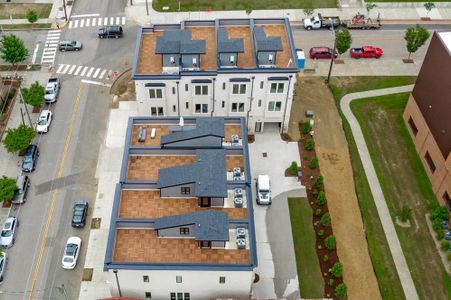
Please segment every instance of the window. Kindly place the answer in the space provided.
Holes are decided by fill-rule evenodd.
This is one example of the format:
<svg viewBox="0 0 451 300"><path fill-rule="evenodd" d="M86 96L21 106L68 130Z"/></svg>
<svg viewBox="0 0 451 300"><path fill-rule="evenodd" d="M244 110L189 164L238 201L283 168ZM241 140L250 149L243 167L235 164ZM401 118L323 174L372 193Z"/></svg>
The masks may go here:
<svg viewBox="0 0 451 300"><path fill-rule="evenodd" d="M177 106L173 105L173 112L176 112L176 107Z"/></svg>
<svg viewBox="0 0 451 300"><path fill-rule="evenodd" d="M211 242L209 241L200 241L200 248L211 248Z"/></svg>
<svg viewBox="0 0 451 300"><path fill-rule="evenodd" d="M270 93L283 93L284 89L284 83L271 83L271 86Z"/></svg>
<svg viewBox="0 0 451 300"><path fill-rule="evenodd" d="M446 192L444 193L442 198L447 206L449 207L447 208L451 208L451 199L448 193L449 192L444 191Z"/></svg>
<svg viewBox="0 0 451 300"><path fill-rule="evenodd" d="M175 87L172 87L172 92L175 96L176 93L176 91Z"/></svg>
<svg viewBox="0 0 451 300"><path fill-rule="evenodd" d="M231 113L232 112L244 112L244 103L232 103Z"/></svg>
<svg viewBox="0 0 451 300"><path fill-rule="evenodd" d="M260 81L260 89L263 89L264 85L264 82L262 81Z"/></svg>
<svg viewBox="0 0 451 300"><path fill-rule="evenodd" d="M258 101L258 107L261 107L262 105L262 101L260 98Z"/></svg>
<svg viewBox="0 0 451 300"><path fill-rule="evenodd" d="M145 299L151 299L151 292L145 292Z"/></svg>
<svg viewBox="0 0 451 300"><path fill-rule="evenodd" d="M195 88L195 95L208 95L208 85L196 85Z"/></svg>
<svg viewBox="0 0 451 300"><path fill-rule="evenodd" d="M184 293L184 300L190 300L190 293Z"/></svg>
<svg viewBox="0 0 451 300"><path fill-rule="evenodd" d="M208 113L208 104L196 104L195 107L195 113Z"/></svg>
<svg viewBox="0 0 451 300"><path fill-rule="evenodd" d="M225 106L225 101L222 101L222 108L226 107Z"/></svg>
<svg viewBox="0 0 451 300"><path fill-rule="evenodd" d="M180 235L189 235L190 231L188 227L181 227L180 230Z"/></svg>
<svg viewBox="0 0 451 300"><path fill-rule="evenodd" d="M280 101L269 101L268 110L269 111L281 111L281 106L282 102Z"/></svg>
<svg viewBox="0 0 451 300"><path fill-rule="evenodd" d="M183 300L183 293L177 293L177 300Z"/></svg>
<svg viewBox="0 0 451 300"><path fill-rule="evenodd" d="M226 83L224 82L222 86L222 89L225 90L226 88Z"/></svg>
<svg viewBox="0 0 451 300"><path fill-rule="evenodd" d="M143 282L144 282L148 283L149 281L149 276L148 275L144 275L143 278Z"/></svg>
<svg viewBox="0 0 451 300"><path fill-rule="evenodd" d="M176 283L182 283L182 276L176 276Z"/></svg>
<svg viewBox="0 0 451 300"><path fill-rule="evenodd" d="M186 109L189 109L189 102L186 102L185 105Z"/></svg>
<svg viewBox="0 0 451 300"><path fill-rule="evenodd" d="M184 195L189 195L190 193L190 187L181 187L181 194Z"/></svg>
<svg viewBox="0 0 451 300"><path fill-rule="evenodd" d="M163 116L164 114L163 107L151 107L151 116Z"/></svg>
<svg viewBox="0 0 451 300"><path fill-rule="evenodd" d="M170 293L170 299L173 300L177 300L176 297L176 293Z"/></svg>
<svg viewBox="0 0 451 300"><path fill-rule="evenodd" d="M149 89L149 93L150 99L160 99L164 98L162 96L162 89Z"/></svg>
<svg viewBox="0 0 451 300"><path fill-rule="evenodd" d="M418 130L412 118L413 117L409 117L408 123L415 137L417 135L418 131Z"/></svg>
<svg viewBox="0 0 451 300"><path fill-rule="evenodd" d="M188 84L185 84L185 91L188 91Z"/></svg>
<svg viewBox="0 0 451 300"><path fill-rule="evenodd" d="M434 173L436 169L436 167L429 153L430 152L426 152L425 156L424 157L429 167L431 172Z"/></svg>
<svg viewBox="0 0 451 300"><path fill-rule="evenodd" d="M244 84L240 83L241 84L233 84L232 89L232 94L246 94L246 86L248 85Z"/></svg>
<svg viewBox="0 0 451 300"><path fill-rule="evenodd" d="M226 280L225 276L220 276L219 279L219 283L221 284L225 284L225 278Z"/></svg>

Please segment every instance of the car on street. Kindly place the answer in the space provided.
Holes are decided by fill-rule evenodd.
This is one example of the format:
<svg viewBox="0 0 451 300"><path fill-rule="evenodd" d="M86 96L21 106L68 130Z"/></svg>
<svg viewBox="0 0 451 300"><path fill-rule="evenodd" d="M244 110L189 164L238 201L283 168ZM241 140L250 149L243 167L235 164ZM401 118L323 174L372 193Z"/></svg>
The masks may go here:
<svg viewBox="0 0 451 300"><path fill-rule="evenodd" d="M38 121L37 125L36 130L38 133L47 133L50 127L50 126L52 119L52 112L49 110L43 110L40 115Z"/></svg>
<svg viewBox="0 0 451 300"><path fill-rule="evenodd" d="M85 226L86 218L88 213L88 209L89 203L85 200L77 200L73 208L72 225L72 227L76 227L80 228Z"/></svg>
<svg viewBox="0 0 451 300"><path fill-rule="evenodd" d="M0 245L3 247L7 248L11 247L14 243L15 239L16 230L18 226L18 219L15 217L8 217L5 222L1 233L0 240Z"/></svg>
<svg viewBox="0 0 451 300"><path fill-rule="evenodd" d="M12 201L12 204L21 204L25 203L30 185L30 180L28 176L24 175L21 175L17 177L16 182L16 187Z"/></svg>
<svg viewBox="0 0 451 300"><path fill-rule="evenodd" d="M30 144L27 148L24 155L22 163L22 171L27 172L32 172L36 167L37 162L39 155L39 151L38 146L34 144Z"/></svg>
<svg viewBox="0 0 451 300"><path fill-rule="evenodd" d="M6 270L7 258L7 254L6 252L2 252L0 255L0 284L3 283L4 279L5 272Z"/></svg>
<svg viewBox="0 0 451 300"><path fill-rule="evenodd" d="M98 30L98 37L101 38L117 38L122 37L123 31L123 30L121 26L106 26L108 27L103 27Z"/></svg>
<svg viewBox="0 0 451 300"><path fill-rule="evenodd" d="M312 47L309 52L309 55L311 59L330 59L332 55L333 51L334 50L328 47ZM338 53L335 49L334 58L337 58L338 54Z"/></svg>
<svg viewBox="0 0 451 300"><path fill-rule="evenodd" d="M63 52L66 51L78 51L82 49L82 43L79 41L71 40L67 40L65 41L61 41L59 44L59 50Z"/></svg>
<svg viewBox="0 0 451 300"><path fill-rule="evenodd" d="M59 95L60 86L60 82L58 78L50 78L48 81L48 82L45 89L45 96L44 96L46 104L47 103L53 103L57 101L58 93Z"/></svg>
<svg viewBox="0 0 451 300"><path fill-rule="evenodd" d="M381 57L383 53L382 49L377 47L371 46L364 46L360 48L351 48L350 50L350 54L352 58L357 58L355 59L364 58L379 58Z"/></svg>
<svg viewBox="0 0 451 300"><path fill-rule="evenodd" d="M64 254L62 260L62 268L67 269L74 269L76 265L81 247L81 242L82 244L81 238L74 236L69 238L68 238L64 252Z"/></svg>

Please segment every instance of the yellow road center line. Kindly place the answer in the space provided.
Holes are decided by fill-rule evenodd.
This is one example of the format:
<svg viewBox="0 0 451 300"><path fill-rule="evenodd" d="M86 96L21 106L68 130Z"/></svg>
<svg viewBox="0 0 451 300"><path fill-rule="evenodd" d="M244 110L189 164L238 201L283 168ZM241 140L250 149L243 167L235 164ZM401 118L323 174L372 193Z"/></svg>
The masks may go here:
<svg viewBox="0 0 451 300"><path fill-rule="evenodd" d="M35 268L31 286L29 293L29 300L32 300L33 296L33 292L38 278L39 272L40 267L44 251L46 245L46 241L48 234L50 224L52 219L56 201L58 193L58 189L55 189L52 194L50 206L44 232L41 240L39 252ZM83 88L83 84L80 83L75 102L72 110L69 128L69 131L66 137L66 140L59 168L56 179L61 178L64 170L65 161L67 157L68 150L72 135L76 116Z"/></svg>

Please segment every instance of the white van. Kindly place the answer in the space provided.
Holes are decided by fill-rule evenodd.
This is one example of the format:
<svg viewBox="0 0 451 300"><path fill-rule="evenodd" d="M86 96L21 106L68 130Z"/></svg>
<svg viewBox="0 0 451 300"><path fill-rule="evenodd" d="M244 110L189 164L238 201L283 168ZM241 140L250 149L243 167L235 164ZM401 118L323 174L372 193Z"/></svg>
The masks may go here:
<svg viewBox="0 0 451 300"><path fill-rule="evenodd" d="M264 205L270 205L272 202L271 196L270 183L269 176L267 175L259 175L257 179L256 185L257 193L257 204Z"/></svg>

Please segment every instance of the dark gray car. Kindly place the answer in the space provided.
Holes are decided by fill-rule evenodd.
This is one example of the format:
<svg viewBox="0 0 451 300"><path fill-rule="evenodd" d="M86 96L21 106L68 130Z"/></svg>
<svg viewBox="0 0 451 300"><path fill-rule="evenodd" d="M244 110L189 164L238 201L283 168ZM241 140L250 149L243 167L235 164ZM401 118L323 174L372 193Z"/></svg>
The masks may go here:
<svg viewBox="0 0 451 300"><path fill-rule="evenodd" d="M22 170L25 172L31 172L36 169L37 160L39 156L39 150L37 145L31 144L27 147L22 163Z"/></svg>
<svg viewBox="0 0 451 300"><path fill-rule="evenodd" d="M79 41L71 40L67 40L69 41L61 41L59 44L59 50L62 51L78 51L82 49L82 43Z"/></svg>
<svg viewBox="0 0 451 300"><path fill-rule="evenodd" d="M30 180L28 176L24 175L21 175L17 177L16 182L16 189L14 193L14 197L12 200L12 204L22 204L26 202L26 200L30 184Z"/></svg>
<svg viewBox="0 0 451 300"><path fill-rule="evenodd" d="M86 220L88 212L88 208L89 204L86 200L77 200L75 204L73 209L72 226L75 227L84 227L85 225Z"/></svg>

